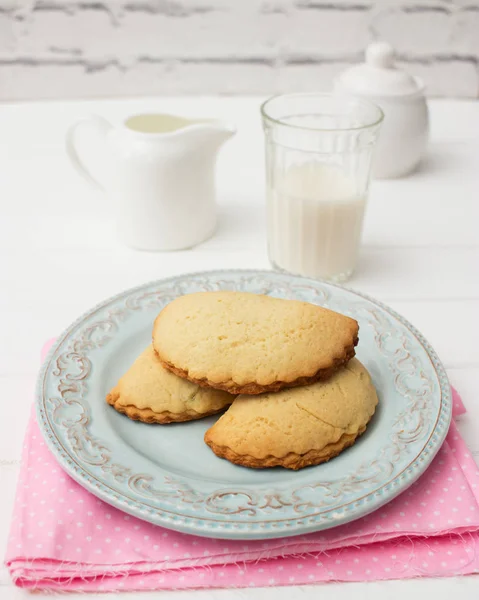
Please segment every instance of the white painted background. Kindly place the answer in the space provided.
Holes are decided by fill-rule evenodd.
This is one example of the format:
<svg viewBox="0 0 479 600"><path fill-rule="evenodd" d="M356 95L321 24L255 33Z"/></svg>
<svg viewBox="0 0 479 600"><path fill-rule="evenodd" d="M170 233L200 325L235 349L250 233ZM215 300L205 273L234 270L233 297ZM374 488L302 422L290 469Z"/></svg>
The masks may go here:
<svg viewBox="0 0 479 600"><path fill-rule="evenodd" d="M479 97L479 0L0 0L0 99L14 99L177 94L242 94L329 89L334 75L348 64L359 61L368 42L377 39L389 41L397 48L402 63L427 81L430 95L468 97Z"/></svg>

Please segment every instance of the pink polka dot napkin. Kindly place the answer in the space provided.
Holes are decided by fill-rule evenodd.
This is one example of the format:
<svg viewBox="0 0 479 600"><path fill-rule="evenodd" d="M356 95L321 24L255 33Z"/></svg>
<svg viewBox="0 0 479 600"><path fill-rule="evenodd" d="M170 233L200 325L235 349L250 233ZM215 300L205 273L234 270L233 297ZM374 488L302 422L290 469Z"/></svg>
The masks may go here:
<svg viewBox="0 0 479 600"><path fill-rule="evenodd" d="M323 532L291 538L255 542L212 540L173 532L136 519L111 507L90 494L63 472L45 445L33 415L27 430L6 560L7 566L16 585L38 590L101 591L289 585L329 581L357 581L479 573L479 470L453 422L443 446L427 472L406 492L380 510L358 521ZM456 415L465 411L461 401L455 392L454 410Z"/></svg>

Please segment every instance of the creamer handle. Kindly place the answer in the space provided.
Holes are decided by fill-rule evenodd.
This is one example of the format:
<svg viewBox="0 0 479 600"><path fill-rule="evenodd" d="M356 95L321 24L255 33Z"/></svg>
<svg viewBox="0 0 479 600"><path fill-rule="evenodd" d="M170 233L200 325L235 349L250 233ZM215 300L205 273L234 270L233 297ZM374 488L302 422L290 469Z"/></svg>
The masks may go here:
<svg viewBox="0 0 479 600"><path fill-rule="evenodd" d="M66 150L72 164L80 175L96 189L104 190L103 186L92 176L81 160L78 154L75 141L75 137L77 130L80 126L88 125L92 126L101 137L105 138L107 133L113 126L105 119L99 116L93 115L81 119L69 127L66 136Z"/></svg>

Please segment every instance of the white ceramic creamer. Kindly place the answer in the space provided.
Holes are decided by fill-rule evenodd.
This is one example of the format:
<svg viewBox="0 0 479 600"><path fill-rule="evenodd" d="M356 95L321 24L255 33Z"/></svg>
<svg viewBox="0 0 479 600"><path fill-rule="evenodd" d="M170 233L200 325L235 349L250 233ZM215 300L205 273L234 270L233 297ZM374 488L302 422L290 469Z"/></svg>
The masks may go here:
<svg viewBox="0 0 479 600"><path fill-rule="evenodd" d="M142 114L129 117L120 125L114 126L103 118L95 116L78 121L69 129L66 139L66 149L73 164L81 175L96 187L100 187L112 197L119 239L127 245L142 250L179 250L197 245L212 235L216 226L215 169L217 152L221 145L235 133L235 128L224 122L208 120L192 120L164 114ZM77 145L77 137L82 127L94 132L88 145ZM91 159L93 155L98 158L93 165Z"/></svg>

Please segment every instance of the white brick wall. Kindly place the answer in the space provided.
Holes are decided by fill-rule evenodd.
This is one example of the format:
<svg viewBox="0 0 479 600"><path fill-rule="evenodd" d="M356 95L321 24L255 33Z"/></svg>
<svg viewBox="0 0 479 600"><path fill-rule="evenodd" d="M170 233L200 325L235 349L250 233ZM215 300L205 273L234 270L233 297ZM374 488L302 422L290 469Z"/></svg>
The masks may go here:
<svg viewBox="0 0 479 600"><path fill-rule="evenodd" d="M478 97L479 93L479 0L86 0L0 0L0 99L187 93L271 93L281 91L328 90L333 76L346 66L361 59L366 43L376 39L388 40L397 48L401 64L425 78L431 95Z"/></svg>

